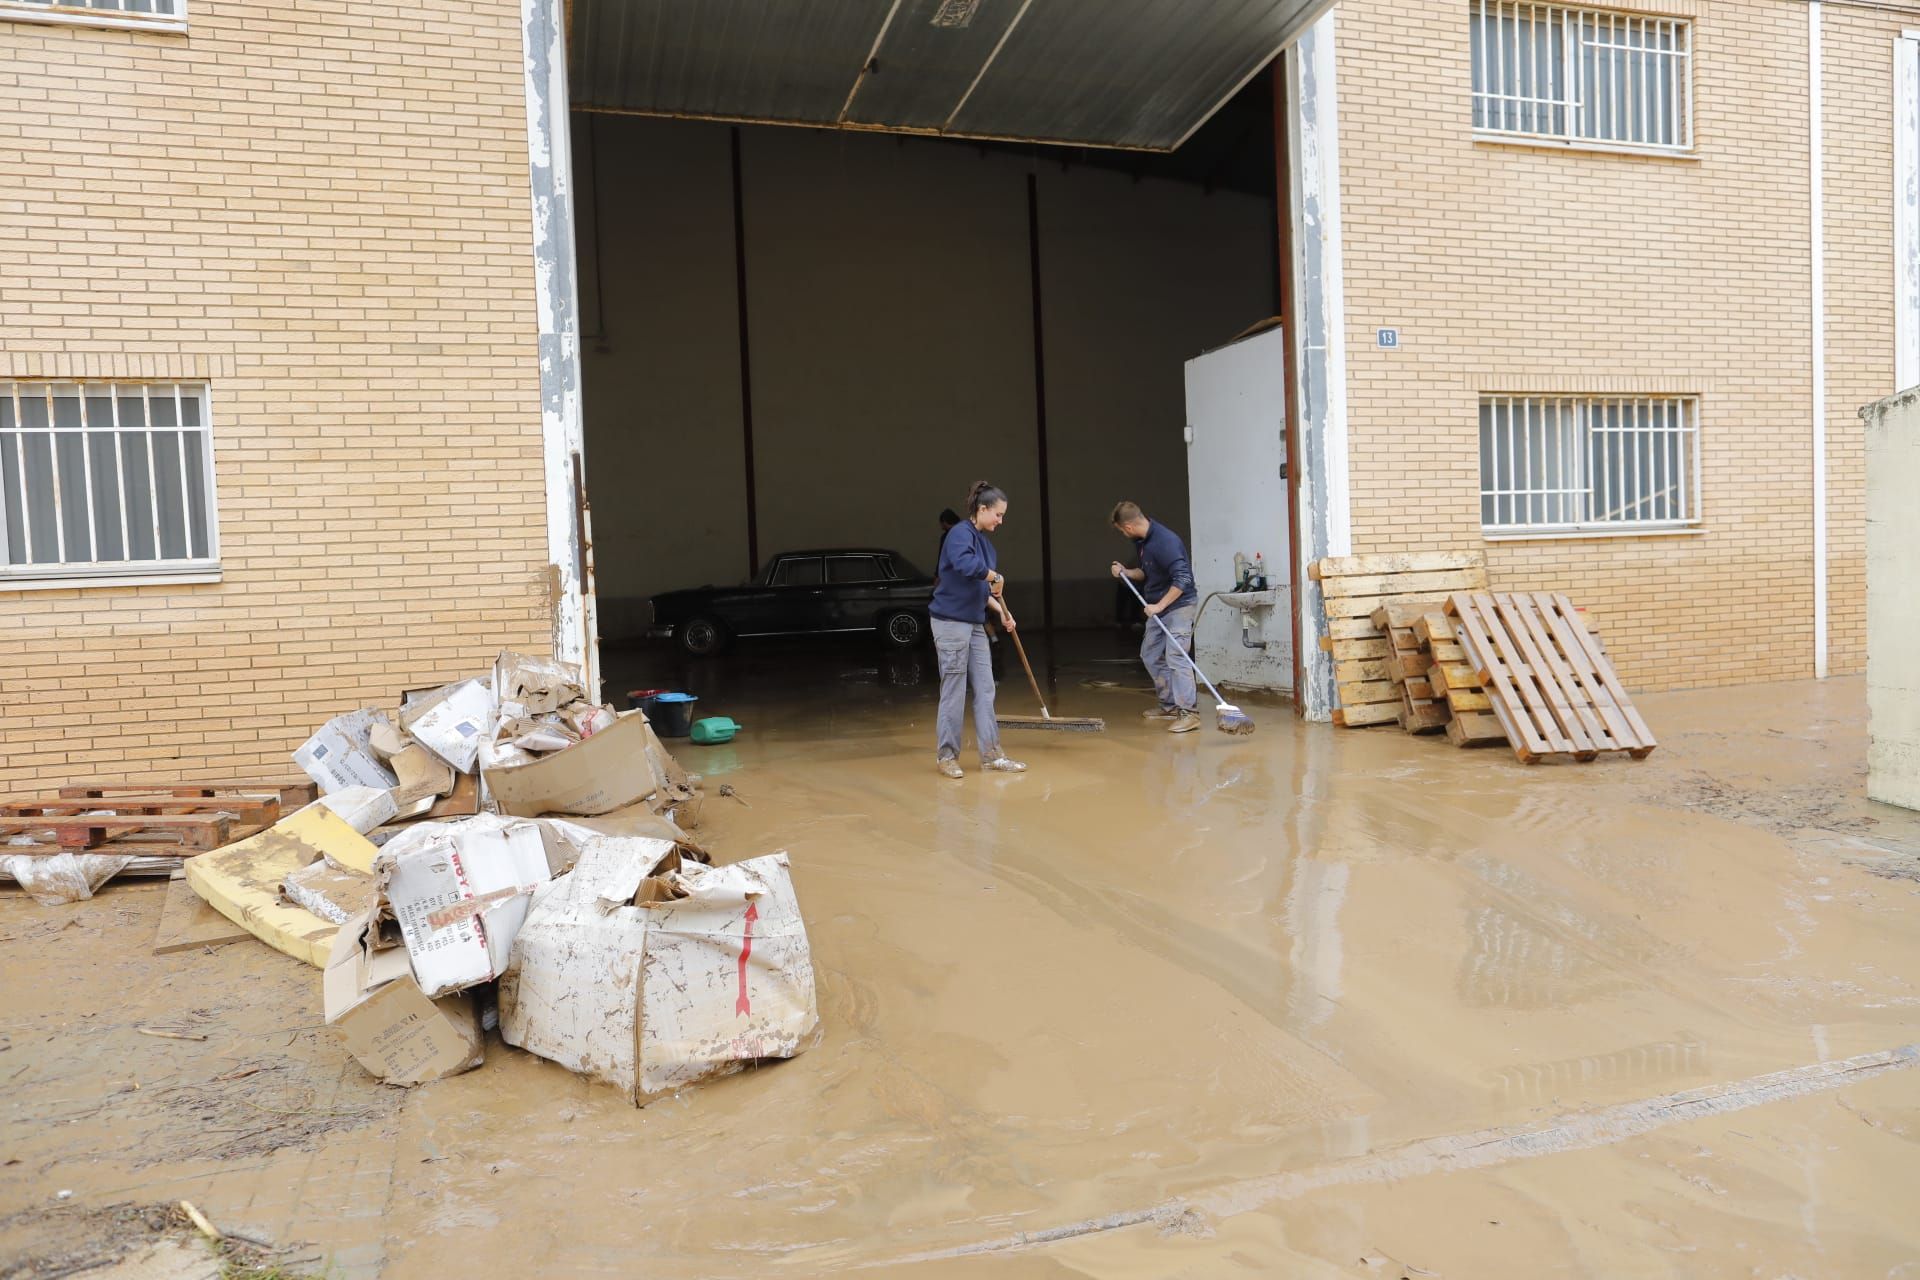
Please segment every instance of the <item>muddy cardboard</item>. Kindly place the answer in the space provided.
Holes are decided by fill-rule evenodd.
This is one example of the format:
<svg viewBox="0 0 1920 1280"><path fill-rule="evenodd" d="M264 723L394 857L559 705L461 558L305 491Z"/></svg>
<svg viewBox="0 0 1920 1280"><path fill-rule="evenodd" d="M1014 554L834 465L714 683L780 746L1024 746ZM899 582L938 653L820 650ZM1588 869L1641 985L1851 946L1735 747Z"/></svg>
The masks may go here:
<svg viewBox="0 0 1920 1280"><path fill-rule="evenodd" d="M503 814L532 817L552 813L594 816L636 804L659 789L660 783L647 752L647 723L638 711L620 715L614 725L571 747L531 763L485 770L485 784Z"/></svg>
<svg viewBox="0 0 1920 1280"><path fill-rule="evenodd" d="M372 1075L395 1085L415 1085L476 1068L484 1059L484 1041L475 999L467 992L432 1000L423 994L411 974L403 947L371 952L362 943L369 921L364 914L339 931L323 982L324 1015L357 1060Z"/></svg>

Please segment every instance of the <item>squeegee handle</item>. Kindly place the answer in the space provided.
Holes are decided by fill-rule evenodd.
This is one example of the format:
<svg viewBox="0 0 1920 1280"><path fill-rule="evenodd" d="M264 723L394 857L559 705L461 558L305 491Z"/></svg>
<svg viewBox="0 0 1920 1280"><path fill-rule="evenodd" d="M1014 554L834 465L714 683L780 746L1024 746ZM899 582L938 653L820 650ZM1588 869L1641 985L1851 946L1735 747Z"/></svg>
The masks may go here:
<svg viewBox="0 0 1920 1280"><path fill-rule="evenodd" d="M1150 620L1157 624L1171 643L1173 649L1185 664L1190 667L1212 694L1219 705L1225 705L1226 701L1212 683L1161 619L1158 614L1148 613ZM1148 606L1142 594L1129 577L1123 575L1120 577L1145 610Z"/></svg>
<svg viewBox="0 0 1920 1280"><path fill-rule="evenodd" d="M1051 716L1042 697L1029 661L1019 637L1016 624L1015 629L1007 632L1008 637L1013 641L1034 693L1041 710L1043 719L1050 720ZM1010 621L1013 616L1003 597L1000 602L1002 613Z"/></svg>

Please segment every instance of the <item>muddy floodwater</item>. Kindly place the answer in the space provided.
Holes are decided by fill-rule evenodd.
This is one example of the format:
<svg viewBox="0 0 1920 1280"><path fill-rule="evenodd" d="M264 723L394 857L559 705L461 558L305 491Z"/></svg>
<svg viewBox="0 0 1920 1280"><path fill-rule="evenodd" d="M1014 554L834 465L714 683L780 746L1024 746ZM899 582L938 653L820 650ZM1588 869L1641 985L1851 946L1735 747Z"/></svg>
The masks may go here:
<svg viewBox="0 0 1920 1280"><path fill-rule="evenodd" d="M1301 724L1282 706L1249 702L1255 736L1172 735L1141 721L1138 668L1091 658L1053 670L1057 713L1106 717L1105 735L1008 734L1024 776L937 775L925 667L853 657L764 662L733 684L711 675L700 707L747 724L732 745L675 748L709 790L700 834L722 862L785 848L810 933L825 1037L804 1056L633 1109L606 1089L493 1040L483 1069L409 1092L372 1083L320 1023L319 973L255 943L152 956L162 888L130 881L67 909L0 892L0 1275L55 1275L55 1255L111 1260L133 1207L190 1199L220 1227L286 1248L298 1269L341 1277L754 1277L872 1272L918 1276L1920 1276L1920 817L1864 800L1864 686L1856 679L1651 696L1641 706L1663 745L1649 761L1525 768L1504 750L1459 751L1436 739ZM1001 709L1031 713L1013 667Z"/></svg>

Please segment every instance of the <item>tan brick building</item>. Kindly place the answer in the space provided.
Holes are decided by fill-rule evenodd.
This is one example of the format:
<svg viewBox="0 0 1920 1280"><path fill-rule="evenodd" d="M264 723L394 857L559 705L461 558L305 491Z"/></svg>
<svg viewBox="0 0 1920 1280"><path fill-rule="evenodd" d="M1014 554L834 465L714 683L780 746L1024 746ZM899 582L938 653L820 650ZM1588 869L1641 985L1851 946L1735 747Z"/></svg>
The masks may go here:
<svg viewBox="0 0 1920 1280"><path fill-rule="evenodd" d="M50 391L57 425L77 426L84 398L91 429L61 433L64 559L84 562L91 514L98 560L151 558L157 529L166 570L127 564L103 577L30 573L16 501L9 502L12 580L0 580L0 787L90 774L287 773L287 751L331 713L484 666L503 644L545 649L549 630L533 257L519 8L510 2L421 6L197 4L179 30L129 30L0 9L0 265L0 376L9 415L44 424ZM11 497L21 496L19 427L1 421L0 450ZM211 429L211 477L200 441L181 447L178 421ZM52 470L41 435L25 451L32 476ZM75 512L74 460L93 478Z"/></svg>
<svg viewBox="0 0 1920 1280"><path fill-rule="evenodd" d="M7 516L0 582L0 789L89 774L284 773L288 750L329 713L472 671L503 645L592 656L593 594L573 498L583 486L558 3L270 6L255 0L102 0L94 9L0 0L0 508ZM1860 671L1864 663L1864 487L1856 408L1920 377L1920 229L1894 196L1920 165L1918 8L1831 0L1624 0L1602 7L1426 0L1344 0L1288 55L1282 87L1294 252L1288 307L1300 362L1303 515L1296 555L1487 546L1496 584L1563 588L1595 612L1630 685L1658 688ZM1603 107L1592 86L1603 64L1627 77ZM1281 3L1291 37L1322 5ZM1824 485L1815 493L1815 430L1824 430Z"/></svg>
<svg viewBox="0 0 1920 1280"><path fill-rule="evenodd" d="M1687 49L1692 98L1678 97L1684 146L1519 137L1568 120L1476 116L1475 53L1504 14L1508 61L1537 21L1551 74L1526 67L1520 96L1593 86L1580 72L1557 79L1554 20L1578 30L1582 9L1405 0L1346 0L1335 10L1353 551L1486 546L1495 585L1562 588L1594 610L1628 682L1645 689L1798 678L1817 673L1816 619L1824 609L1827 671L1857 673L1864 665L1864 516L1858 407L1895 390L1895 66L1917 47L1901 36L1920 10L1797 0L1634 0L1587 9L1598 39ZM1484 397L1510 397L1515 406L1591 398L1684 401L1697 420L1697 487L1685 520L1583 536L1564 528L1519 537L1485 527L1506 512L1483 512L1478 414ZM1824 339L1815 346L1813 180L1816 154L1822 179ZM1824 365L1825 514L1815 512L1815 353ZM1815 524L1825 524L1825 605L1816 582ZM1814 40L1820 69L1818 104L1809 101ZM1397 348L1377 346L1377 329L1397 328ZM1635 87L1622 96L1631 137ZM1655 120L1675 96L1655 90ZM1535 508L1536 522L1551 525L1560 512ZM1817 105L1819 148L1809 147Z"/></svg>

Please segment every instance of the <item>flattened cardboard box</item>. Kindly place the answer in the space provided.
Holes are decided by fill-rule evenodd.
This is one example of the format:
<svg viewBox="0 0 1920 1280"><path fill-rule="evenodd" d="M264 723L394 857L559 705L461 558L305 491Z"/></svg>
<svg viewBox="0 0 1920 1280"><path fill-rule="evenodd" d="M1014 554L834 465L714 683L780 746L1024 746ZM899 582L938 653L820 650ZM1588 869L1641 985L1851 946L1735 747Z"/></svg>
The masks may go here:
<svg viewBox="0 0 1920 1280"><path fill-rule="evenodd" d="M526 818L552 813L593 816L613 812L644 800L666 785L648 749L651 730L638 711L619 715L614 725L567 749L526 764L485 769L483 781L502 813Z"/></svg>
<svg viewBox="0 0 1920 1280"><path fill-rule="evenodd" d="M401 713L401 727L441 759L463 774L473 771L481 741L487 732L495 711L492 693L487 684L477 678L454 683L408 705Z"/></svg>
<svg viewBox="0 0 1920 1280"><path fill-rule="evenodd" d="M457 1074L483 1064L484 1037L476 1001L467 991L431 1001L413 980L405 948L372 949L366 944L372 916L364 913L340 929L323 978L324 1019L341 1037L350 1052L370 1074L391 1084L411 1086Z"/></svg>
<svg viewBox="0 0 1920 1280"><path fill-rule="evenodd" d="M396 785L396 778L377 758L370 744L370 736L375 723L384 720L384 714L372 709L364 709L333 717L293 753L293 760L326 794L355 786L365 786L388 790Z"/></svg>
<svg viewBox="0 0 1920 1280"><path fill-rule="evenodd" d="M500 983L501 1032L505 1041L615 1086L636 1106L700 1081L740 1070L751 1061L795 1056L816 1042L819 1027L809 950L784 852L714 869L680 862L669 841L609 836L585 849L573 873L542 887L515 942L513 961Z"/></svg>

